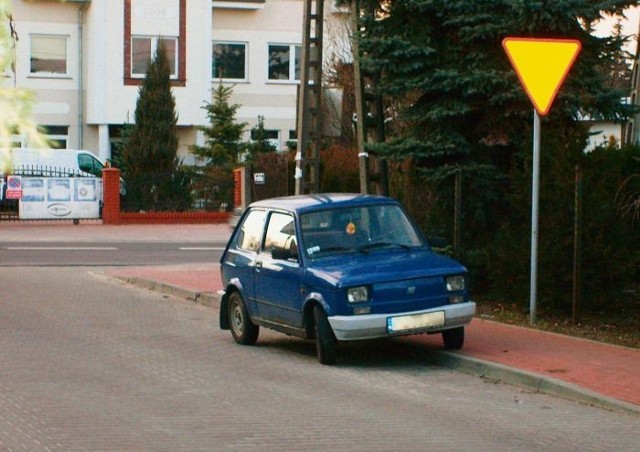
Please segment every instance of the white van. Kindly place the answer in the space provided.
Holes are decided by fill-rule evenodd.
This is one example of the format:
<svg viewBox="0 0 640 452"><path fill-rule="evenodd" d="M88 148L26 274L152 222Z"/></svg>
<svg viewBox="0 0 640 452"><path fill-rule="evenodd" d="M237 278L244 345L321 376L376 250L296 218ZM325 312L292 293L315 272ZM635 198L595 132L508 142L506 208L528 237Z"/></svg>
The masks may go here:
<svg viewBox="0 0 640 452"><path fill-rule="evenodd" d="M0 150L0 175L16 173L27 173L35 175L68 176L76 175L101 177L105 162L89 151L83 150L55 149L14 148L8 149L4 148ZM58 174L45 174L49 172Z"/></svg>
<svg viewBox="0 0 640 452"><path fill-rule="evenodd" d="M61 149L13 148L0 148L0 182L11 174L51 177L80 176L85 177L102 177L102 171L107 163L91 152L86 150ZM120 177L120 194L124 196L127 192L124 180ZM2 187L0 184L0 192Z"/></svg>

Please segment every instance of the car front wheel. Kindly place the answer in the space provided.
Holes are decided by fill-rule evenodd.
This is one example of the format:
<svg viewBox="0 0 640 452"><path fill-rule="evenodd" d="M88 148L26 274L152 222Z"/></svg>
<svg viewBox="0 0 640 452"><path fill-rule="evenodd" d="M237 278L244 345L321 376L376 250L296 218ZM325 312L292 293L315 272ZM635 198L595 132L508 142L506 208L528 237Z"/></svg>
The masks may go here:
<svg viewBox="0 0 640 452"><path fill-rule="evenodd" d="M337 341L328 320L325 311L320 304L315 305L313 310L315 323L315 330L317 354L319 362L322 364L330 365L335 363L337 353L336 349L337 345Z"/></svg>
<svg viewBox="0 0 640 452"><path fill-rule="evenodd" d="M234 339L238 344L247 345L252 345L256 343L259 332L259 327L253 324L250 319L242 298L240 294L235 292L229 296L228 305L228 312L229 326Z"/></svg>
<svg viewBox="0 0 640 452"><path fill-rule="evenodd" d="M446 349L462 349L464 342L464 327L458 327L456 328L450 329L442 331L442 336L444 344Z"/></svg>

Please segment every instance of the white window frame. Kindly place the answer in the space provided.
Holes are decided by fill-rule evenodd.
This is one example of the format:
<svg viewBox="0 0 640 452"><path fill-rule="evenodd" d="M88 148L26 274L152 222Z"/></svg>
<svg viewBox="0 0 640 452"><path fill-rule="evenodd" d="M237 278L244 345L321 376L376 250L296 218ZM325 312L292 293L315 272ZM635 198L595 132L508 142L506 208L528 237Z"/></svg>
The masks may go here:
<svg viewBox="0 0 640 452"><path fill-rule="evenodd" d="M34 77L68 78L70 74L69 73L69 40L70 36L63 34L39 33L33 33L29 35L29 76ZM65 72L34 71L31 62L33 55L33 38L41 38L64 39L65 43L65 53L64 57L65 65Z"/></svg>
<svg viewBox="0 0 640 452"><path fill-rule="evenodd" d="M248 76L249 72L249 42L237 41L213 40L212 45L212 73L211 75L213 80L220 81L244 82L248 82L249 78ZM244 47L244 78L219 77L215 77L213 70L213 58L215 58L215 52L213 47L217 45L236 45Z"/></svg>
<svg viewBox="0 0 640 452"><path fill-rule="evenodd" d="M302 49L301 44L280 43L272 42L268 43L267 50L266 78L269 83L299 83L300 79L296 77L296 55L299 60ZM269 58L272 46L289 47L289 75L287 79L274 79L270 78L270 73Z"/></svg>
<svg viewBox="0 0 640 452"><path fill-rule="evenodd" d="M172 40L176 43L174 45L175 51L173 65L174 71L170 75L170 79L178 79L179 47L178 37L172 36L158 36L136 35L131 35L131 56L130 77L136 79L143 79L146 75L146 69L144 73L134 72L134 39L147 39L151 42L149 62L154 58L157 50L159 40Z"/></svg>

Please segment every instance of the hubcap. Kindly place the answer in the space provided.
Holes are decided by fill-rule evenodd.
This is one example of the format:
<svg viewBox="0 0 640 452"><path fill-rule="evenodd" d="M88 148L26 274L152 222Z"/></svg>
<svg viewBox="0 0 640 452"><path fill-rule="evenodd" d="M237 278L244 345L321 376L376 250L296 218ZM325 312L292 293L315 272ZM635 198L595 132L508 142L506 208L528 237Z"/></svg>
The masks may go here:
<svg viewBox="0 0 640 452"><path fill-rule="evenodd" d="M231 317L231 322L234 329L237 333L241 334L243 330L243 315L242 310L239 304L235 303L232 310Z"/></svg>

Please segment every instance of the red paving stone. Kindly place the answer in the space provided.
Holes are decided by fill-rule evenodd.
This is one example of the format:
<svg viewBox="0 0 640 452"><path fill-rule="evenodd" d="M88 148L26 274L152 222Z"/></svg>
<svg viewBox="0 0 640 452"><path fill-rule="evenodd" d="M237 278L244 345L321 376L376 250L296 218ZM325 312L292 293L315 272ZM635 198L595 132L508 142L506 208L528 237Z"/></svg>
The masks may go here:
<svg viewBox="0 0 640 452"><path fill-rule="evenodd" d="M640 350L615 346L587 340L479 319L474 319L466 329L464 348L459 353L466 356L544 375L573 384L612 398L640 405L640 355ZM439 340L439 336L416 336L416 340L428 342Z"/></svg>
<svg viewBox="0 0 640 452"><path fill-rule="evenodd" d="M618 400L640 405L640 350L610 345L572 337L478 319L474 319L466 330L465 346L459 354L558 379ZM110 271L112 275L135 277L166 283L196 291L214 293L222 288L218 265L197 266L128 268ZM432 345L441 342L439 336L418 335L411 339Z"/></svg>
<svg viewBox="0 0 640 452"><path fill-rule="evenodd" d="M191 290L204 293L204 292L215 293L222 288L221 280L218 266L211 266L207 268L161 267L139 267L107 271L108 274L116 276L125 276L129 278L141 278L156 281Z"/></svg>

